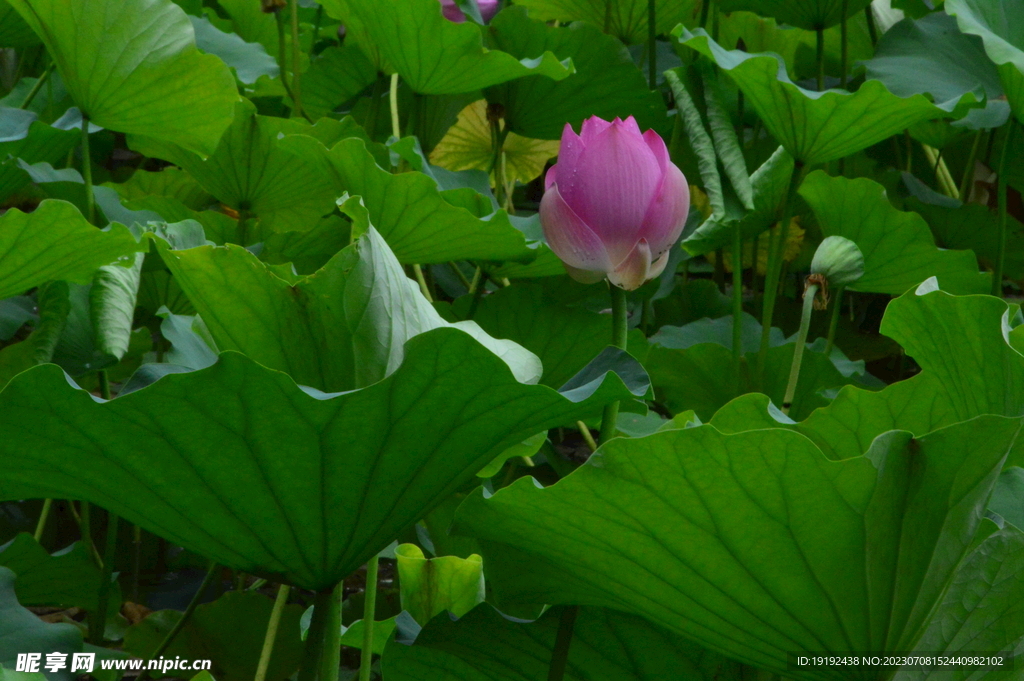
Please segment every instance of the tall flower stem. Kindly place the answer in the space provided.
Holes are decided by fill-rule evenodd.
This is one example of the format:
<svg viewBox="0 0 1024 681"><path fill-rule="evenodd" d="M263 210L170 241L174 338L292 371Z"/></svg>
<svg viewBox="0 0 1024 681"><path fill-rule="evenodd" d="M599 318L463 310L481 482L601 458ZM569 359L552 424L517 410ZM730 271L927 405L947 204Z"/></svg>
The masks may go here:
<svg viewBox="0 0 1024 681"><path fill-rule="evenodd" d="M389 95L389 100L392 128L392 134L396 139L401 137L401 132L398 105L398 93L399 75L397 72L391 75Z"/></svg>
<svg viewBox="0 0 1024 681"><path fill-rule="evenodd" d="M648 0L648 71L649 89L655 90L657 83L657 52L656 37L657 33L656 26L656 13L655 0Z"/></svg>
<svg viewBox="0 0 1024 681"><path fill-rule="evenodd" d="M334 660L339 661L340 649L340 598L342 588L340 584L332 588L317 592L314 602L313 615L307 635L303 657L298 676L298 681L316 681L319 673L319 681L336 681L338 677L338 668L341 663L335 665L333 676L324 677L324 664L332 645L339 651L334 654Z"/></svg>
<svg viewBox="0 0 1024 681"><path fill-rule="evenodd" d="M998 173L998 199L999 221L998 253L995 271L993 275L992 290L992 295L1002 297L1002 283L1005 259L1007 223L1007 187L1006 176L1008 153L1013 139L1015 128L1014 120L1012 116L1007 125L1007 132L1003 144Z"/></svg>
<svg viewBox="0 0 1024 681"><path fill-rule="evenodd" d="M628 329L627 318L627 304L626 291L614 285L609 284L612 306L612 346L625 350ZM599 438L602 445L613 437L616 431L616 425L619 408L619 402L615 401L604 408Z"/></svg>
<svg viewBox="0 0 1024 681"><path fill-rule="evenodd" d="M287 602L290 591L290 586L281 583L269 620L266 633L254 681L265 681L266 676L284 608Z"/></svg>
<svg viewBox="0 0 1024 681"><path fill-rule="evenodd" d="M30 105L41 89L43 85L47 83L52 72L55 67L55 62L51 60L51 62L40 76L20 106L19 109L27 109Z"/></svg>
<svg viewBox="0 0 1024 681"><path fill-rule="evenodd" d="M220 566L215 561L211 561L206 576L178 621L174 625L153 653L147 658L146 663L142 665L143 672L137 677L137 681L144 681L149 677L148 662L162 655L167 649L188 622L203 596L212 582Z"/></svg>
<svg viewBox="0 0 1024 681"><path fill-rule="evenodd" d="M971 181L973 178L975 165L979 148L980 139L984 130L979 128L975 135L965 168L961 180L958 190L958 197L961 202L966 202L970 193L971 185Z"/></svg>
<svg viewBox="0 0 1024 681"><path fill-rule="evenodd" d="M341 655L341 646L340 642L342 621L341 609L343 594L343 586L339 583L334 589L330 591L327 606L327 616L323 636L322 657L320 663L319 681L338 681L340 673Z"/></svg>
<svg viewBox="0 0 1024 681"><path fill-rule="evenodd" d="M375 622L379 556L375 556L367 563L367 574L365 591L363 621L364 630L359 673L359 681L369 681L372 666L374 627Z"/></svg>
<svg viewBox="0 0 1024 681"><path fill-rule="evenodd" d="M780 233L771 239L765 276L762 315L762 334L758 357L761 376L769 347L770 333L779 282L788 234L788 229L796 193L802 179L805 166L802 162L796 161L781 208Z"/></svg>
<svg viewBox="0 0 1024 681"><path fill-rule="evenodd" d="M834 306L832 312L825 351L825 357L829 356L834 345L834 341L838 325L838 321L841 314L841 304L845 287L838 286L835 293L832 297Z"/></svg>
<svg viewBox="0 0 1024 681"><path fill-rule="evenodd" d="M733 364L735 374L734 378L736 391L738 395L741 387L742 327L741 321L742 315L742 272L743 268L742 237L740 223L737 219L733 232L732 257L733 315Z"/></svg>
<svg viewBox="0 0 1024 681"><path fill-rule="evenodd" d="M824 68L824 29L820 27L816 29L816 54L817 76L817 90L820 91L824 90L825 69Z"/></svg>
<svg viewBox="0 0 1024 681"><path fill-rule="evenodd" d="M86 203L86 217L89 222L96 225L95 199L93 194L93 190L89 136L89 120L87 116L83 114L82 119L82 137L81 141L82 159L82 174L84 182Z"/></svg>
<svg viewBox="0 0 1024 681"><path fill-rule="evenodd" d="M98 593L96 610L90 614L88 632L89 642L95 645L102 645L106 626L106 619L110 593L110 589L116 550L119 520L118 516L108 511L108 521L103 566Z"/></svg>
<svg viewBox="0 0 1024 681"><path fill-rule="evenodd" d="M301 97L301 84L300 63L301 47L299 41L299 31L298 0L290 0L291 10L292 65L292 96L295 107L295 112L301 116L305 116L302 106Z"/></svg>
<svg viewBox="0 0 1024 681"><path fill-rule="evenodd" d="M848 0L842 0L841 7L841 69L840 82L841 88L846 89L848 77L847 73L848 69L848 25L847 21L848 7Z"/></svg>
<svg viewBox="0 0 1024 681"><path fill-rule="evenodd" d="M46 498L44 502L37 524L34 534L34 538L37 543L41 543L41 540L53 502L53 498Z"/></svg>
<svg viewBox="0 0 1024 681"><path fill-rule="evenodd" d="M818 284L812 284L805 289L802 310L801 321L795 347L787 386L782 406L783 413L788 414L794 398L800 372L803 354L806 344L815 296L818 290Z"/></svg>

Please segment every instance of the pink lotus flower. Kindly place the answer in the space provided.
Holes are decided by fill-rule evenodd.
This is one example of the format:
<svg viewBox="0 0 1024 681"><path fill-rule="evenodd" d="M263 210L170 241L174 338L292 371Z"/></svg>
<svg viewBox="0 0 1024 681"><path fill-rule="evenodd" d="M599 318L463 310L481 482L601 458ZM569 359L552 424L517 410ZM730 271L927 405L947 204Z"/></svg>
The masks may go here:
<svg viewBox="0 0 1024 681"><path fill-rule="evenodd" d="M465 21L466 17L454 0L441 0L443 14L449 20L456 23L461 23ZM500 0L477 0L479 10L484 21L487 22L499 11Z"/></svg>
<svg viewBox="0 0 1024 681"><path fill-rule="evenodd" d="M584 283L594 283L606 277L615 285L627 290L635 289L664 270L669 256L669 250L681 234L689 208L689 188L683 173L671 162L664 141L651 129L642 135L633 117L609 122L594 116L584 122L579 137L567 123L563 131L557 164L550 168L545 178L545 192L540 207L540 219L549 246L563 262L570 276Z"/></svg>

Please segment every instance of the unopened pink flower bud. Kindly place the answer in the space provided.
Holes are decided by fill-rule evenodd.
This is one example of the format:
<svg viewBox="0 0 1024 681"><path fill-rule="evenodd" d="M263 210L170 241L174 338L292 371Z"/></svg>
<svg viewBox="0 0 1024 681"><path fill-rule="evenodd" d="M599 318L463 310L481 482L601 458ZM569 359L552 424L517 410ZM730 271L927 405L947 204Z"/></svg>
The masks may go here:
<svg viewBox="0 0 1024 681"><path fill-rule="evenodd" d="M466 17L454 0L440 0L442 5L442 10L445 17L449 20L456 23L461 23L465 21ZM485 22L489 22L492 17L496 14L500 6L500 0L477 0L477 4L482 17Z"/></svg>
<svg viewBox="0 0 1024 681"><path fill-rule="evenodd" d="M632 291L660 274L667 264L670 249L681 233L686 220L690 201L688 184L683 174L670 160L664 141L652 129L642 134L633 117L609 122L593 116L584 122L578 136L567 123L563 131L557 164L551 167L545 178L546 190L540 206L540 217L545 236L553 252L563 261L570 276L583 283L594 283L606 277L616 286Z"/></svg>

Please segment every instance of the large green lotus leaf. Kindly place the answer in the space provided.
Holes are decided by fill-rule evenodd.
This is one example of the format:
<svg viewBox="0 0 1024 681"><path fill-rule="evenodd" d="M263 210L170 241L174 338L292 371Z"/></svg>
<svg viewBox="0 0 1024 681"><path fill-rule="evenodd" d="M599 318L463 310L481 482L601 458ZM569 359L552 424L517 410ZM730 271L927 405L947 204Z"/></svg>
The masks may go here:
<svg viewBox="0 0 1024 681"><path fill-rule="evenodd" d="M524 282L498 291L483 298L472 319L493 337L513 340L534 353L541 359L544 371L541 382L552 387L560 387L611 343L611 329L608 317L580 307L572 307L556 299L550 287ZM462 299L453 307L456 313L468 312L468 299Z"/></svg>
<svg viewBox="0 0 1024 681"><path fill-rule="evenodd" d="M942 674L935 670L900 671L893 681L922 681L939 678L955 681L979 680L992 681L1009 681L1020 677L1020 647L1024 639L1024 533L1012 526L992 534L966 558L916 649L924 654L941 652L948 655L971 654L982 652L1004 654L1012 651L1017 653L1014 668L994 669L986 673L968 669L942 670Z"/></svg>
<svg viewBox="0 0 1024 681"><path fill-rule="evenodd" d="M274 601L261 593L229 591L215 601L198 606L189 620L163 654L165 658L207 659L212 661L210 672L217 681L250 681L255 675ZM303 609L300 605L292 604L284 607L266 674L267 681L282 681L298 670L303 650L299 625ZM127 630L124 639L126 652L138 657L150 658L183 613L173 610L164 610L153 613Z"/></svg>
<svg viewBox="0 0 1024 681"><path fill-rule="evenodd" d="M985 108L971 110L962 124L970 128L988 128L1002 126L1009 114L1009 107L1002 97L1003 89L997 68L989 59L979 37L959 32L955 19L943 13L931 13L917 20L907 18L897 23L882 35L873 58L864 62L868 78L881 80L892 93L902 97L908 97L918 93L931 95L938 107L944 109L953 117L961 98L967 93L973 93L977 100L986 102ZM936 45L942 45L942 50L936 49Z"/></svg>
<svg viewBox="0 0 1024 681"><path fill-rule="evenodd" d="M466 203L457 201L468 193L484 202L485 198L468 189L439 191L435 181L420 172L391 173L377 165L362 139L351 138L340 141L328 151L317 141L307 137L295 136L282 140L282 146L305 158L318 158L321 162L320 170L326 178L333 180L336 196L345 193L361 197L373 224L402 263L436 263L466 259L530 261L537 253L528 247L524 234L513 226L504 211L491 212L489 201L487 211L471 212Z"/></svg>
<svg viewBox="0 0 1024 681"><path fill-rule="evenodd" d="M711 426L665 431L640 439L611 439L588 463L550 488L540 488L531 480L521 480L487 498L472 494L459 509L453 531L482 539L490 584L507 601L599 605L633 612L733 658L798 679L878 680L879 669L787 668L787 652L814 651L833 653L912 650L972 542L992 488L1021 425L1021 420L986 415L916 438L901 430L878 436L865 456L830 462L805 436L778 428L726 435Z"/></svg>
<svg viewBox="0 0 1024 681"><path fill-rule="evenodd" d="M106 403L71 385L58 367L46 364L18 375L0 394L0 418L5 435L0 445L0 499L61 498L89 500L146 529L228 566L317 590L334 585L461 486L504 449L540 431L592 415L606 402L634 399L617 376L609 376L575 402L547 387L518 383L503 361L461 330L441 328L418 335L406 344L405 361L393 374L365 389L333 395L298 386L287 375L261 366L237 353L224 352L216 365L200 371L167 376L152 385Z"/></svg>
<svg viewBox="0 0 1024 681"><path fill-rule="evenodd" d="M931 277L936 277L942 289L958 294L981 293L990 289L991 274L979 272L974 252L945 250L936 247L931 231L923 218L916 213L899 211L888 200L883 186L867 178L830 177L823 171L815 171L806 177L799 191L813 210L824 235L845 237L857 244L864 256L864 275L847 288L856 291L900 295Z"/></svg>
<svg viewBox="0 0 1024 681"><path fill-rule="evenodd" d="M484 93L488 101L502 105L509 130L526 137L542 139L560 139L565 123L578 129L583 120L595 115L608 120L633 115L642 130L663 126L666 114L664 102L660 94L649 90L647 81L634 63L627 49L614 38L585 23L580 23L564 28L551 27L527 17L524 9L514 8L499 13L489 27L489 36L495 47L518 57L524 57L547 50L562 58L571 58L577 72L571 77L558 82L540 75L522 78L488 88Z"/></svg>
<svg viewBox="0 0 1024 681"><path fill-rule="evenodd" d="M43 40L63 78L64 84L80 110L95 124L118 132L144 134L205 154L213 152L220 137L230 123L238 96L234 78L226 65L217 57L200 53L195 44L193 28L186 14L170 0L135 0L127 4L118 0L8 0Z"/></svg>
<svg viewBox="0 0 1024 681"><path fill-rule="evenodd" d="M630 44L642 43L648 40L648 0L522 0L514 4L528 8L531 17L544 21L556 20L561 22L584 21L602 28L605 32L618 38L623 42ZM666 34L679 23L693 25L700 8L700 2L695 0L656 0L656 29L658 34Z"/></svg>
<svg viewBox="0 0 1024 681"><path fill-rule="evenodd" d="M224 10L230 19L233 32L239 35L246 42L262 44L269 55L279 55L279 49L277 23L274 13L266 13L262 11L262 3L245 0L218 0L218 6Z"/></svg>
<svg viewBox="0 0 1024 681"><path fill-rule="evenodd" d="M240 82L252 85L261 76L277 77L280 70L276 60L268 54L263 46L258 43L247 42L235 33L227 33L214 26L207 17L190 16L189 19L194 29L197 47L203 51L217 56L234 69Z"/></svg>
<svg viewBox="0 0 1024 681"><path fill-rule="evenodd" d="M267 367L286 372L300 384L328 391L348 390L372 384L392 372L402 363L404 342L422 332L448 325L420 293L414 281L408 278L379 235L372 227L355 245L344 249L315 274L295 281L283 279L246 249L236 246L195 248L176 252L159 245L164 261L203 319L219 349L239 351ZM503 357L520 380L536 383L541 371L540 360L513 342L491 339L470 321L457 325Z"/></svg>
<svg viewBox="0 0 1024 681"><path fill-rule="evenodd" d="M1024 356L1008 344L1004 331L1010 317L1006 302L991 296L955 296L923 286L890 303L881 326L881 332L899 342L921 368L921 373L874 393L850 386L843 388L829 406L816 411L804 421L795 425L772 408L764 395L747 395L732 402L717 413L711 423L721 430L731 432L768 427L791 427L814 440L829 458L842 459L858 456L867 450L876 436L891 429L906 430L918 435L983 414L1024 415ZM1010 459L1014 466L1024 462L1024 448L1018 445Z"/></svg>
<svg viewBox="0 0 1024 681"><path fill-rule="evenodd" d="M96 610L101 574L89 552L80 541L65 550L51 556L30 534L21 533L0 548L0 564L18 574L16 589L19 603L28 606L48 606L79 607L89 611Z"/></svg>
<svg viewBox="0 0 1024 681"><path fill-rule="evenodd" d="M38 652L42 653L57 652L68 654L82 651L83 637L78 628L70 624L52 624L41 621L37 616L20 605L15 594L15 573L0 565L0 667L15 669L18 654L28 652ZM72 681L75 677L67 669L50 674L46 678L50 681Z"/></svg>
<svg viewBox="0 0 1024 681"><path fill-rule="evenodd" d="M257 115L255 107L244 99L236 107L234 120L212 154L205 159L183 147L144 137L132 137L131 146L145 155L170 161L188 171L208 193L238 211L246 211L259 217L262 228L274 231L305 231L314 227L319 218L333 209L336 195L329 177L324 174L317 159L305 158L288 150L278 139L283 135L305 135L329 145L358 132L354 123L322 119L314 126L300 119L287 119Z"/></svg>
<svg viewBox="0 0 1024 681"><path fill-rule="evenodd" d="M305 112L316 118L326 116L338 106L353 98L377 80L378 74L374 66L358 47L351 45L344 45L340 47L332 46L322 51L312 62L308 71L302 75L301 85L302 91L302 104Z"/></svg>
<svg viewBox="0 0 1024 681"><path fill-rule="evenodd" d="M759 361L756 345L745 341L740 386L735 385L731 335L727 343L711 340L680 346L663 337L651 339L653 346L645 362L658 400L674 413L692 410L704 421L710 419L719 409L738 396L750 392L766 393L777 406L783 404L796 343L776 343L768 350L763 372L758 371ZM857 374L845 375L824 353L820 344L808 348L803 355L801 370L790 412L794 419L804 418L817 408L827 405L831 400L822 393L847 385L859 383ZM744 319L754 323L747 326L745 336L748 341L760 336L760 325L747 314ZM731 334L731 318L722 318L727 324ZM754 382L757 375L762 376L760 385Z"/></svg>
<svg viewBox="0 0 1024 681"><path fill-rule="evenodd" d="M778 22L809 30L823 29L840 23L843 19L843 10L845 6L847 19L861 11L870 4L870 0L800 0L796 2L789 0L722 0L720 7L721 11L730 12L739 10L755 12L760 15L775 18Z"/></svg>
<svg viewBox="0 0 1024 681"><path fill-rule="evenodd" d="M0 108L0 160L0 202L19 189L31 182L31 178L18 162L18 158L29 164L44 162L54 164L66 158L69 151L81 142L80 131L51 126L38 120L35 114L28 111L6 108Z"/></svg>
<svg viewBox="0 0 1024 681"><path fill-rule="evenodd" d="M38 37L32 29L9 3L5 0L0 0L0 47L20 49L36 45L40 42Z"/></svg>
<svg viewBox="0 0 1024 681"><path fill-rule="evenodd" d="M0 217L0 299L20 294L47 281L60 279L82 283L89 282L97 268L129 257L144 248L124 226L115 224L106 230L100 230L90 224L72 204L63 201L44 200L33 213L25 213L13 208Z"/></svg>
<svg viewBox="0 0 1024 681"><path fill-rule="evenodd" d="M420 94L454 94L470 92L527 75L539 75L559 80L571 75L573 67L570 61L561 62L550 52L539 51L522 60L499 50L489 50L484 47L481 28L472 22L456 24L444 18L437 0L393 0L383 3L372 0L326 0L323 5L330 15L345 21L357 34L361 34L414 91Z"/></svg>
<svg viewBox="0 0 1024 681"><path fill-rule="evenodd" d="M529 681L545 678L563 607L551 608L535 622L511 621L488 605L480 605L456 622L441 614L421 631L412 646L389 640L383 656L382 669L387 679L397 681ZM663 681L670 678L685 681L739 681L744 678L741 664L706 650L637 616L602 608L582 607L577 614L564 679L574 681Z"/></svg>
<svg viewBox="0 0 1024 681"><path fill-rule="evenodd" d="M1024 0L949 0L944 6L945 12L955 16L961 32L981 37L988 56L997 66L1004 91L1014 115L1024 123Z"/></svg>
<svg viewBox="0 0 1024 681"><path fill-rule="evenodd" d="M854 93L834 89L817 92L804 89L791 82L778 55L769 54L750 54L737 50L726 51L711 39L702 28L692 33L682 26L672 32L682 43L711 58L734 80L773 137L797 160L810 166L847 156L870 146L921 121L941 117L947 114L921 95L902 98L890 93L880 81L868 80ZM964 96L973 102L975 98L971 94Z"/></svg>

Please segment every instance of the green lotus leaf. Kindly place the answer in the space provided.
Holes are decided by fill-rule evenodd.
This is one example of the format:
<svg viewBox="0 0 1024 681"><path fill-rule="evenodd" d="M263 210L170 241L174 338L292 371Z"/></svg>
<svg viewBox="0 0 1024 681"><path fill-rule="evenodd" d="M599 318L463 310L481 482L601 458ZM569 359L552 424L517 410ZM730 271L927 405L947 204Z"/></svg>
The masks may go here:
<svg viewBox="0 0 1024 681"><path fill-rule="evenodd" d="M430 622L410 646L390 639L384 652L382 666L386 678L398 681L418 681L428 678L434 681L532 681L545 678L563 607L550 608L537 622L510 621L488 605L480 605L456 622L443 613ZM637 616L602 608L582 607L577 615L564 678L568 681L662 681L666 679L685 679L689 681L740 681L745 678L741 664L712 653Z"/></svg>
<svg viewBox="0 0 1024 681"><path fill-rule="evenodd" d="M944 5L946 13L955 16L961 31L966 34L975 35L981 38L989 58L997 66L1004 93L1016 118L1024 123L1024 36L1024 3L1020 0L951 0Z"/></svg>
<svg viewBox="0 0 1024 681"><path fill-rule="evenodd" d="M973 93L976 100L987 102L984 108L971 110L957 125L972 129L998 127L1004 123L1009 114L1009 107L1003 99L1003 89L998 71L985 52L982 41L976 36L961 33L952 17L942 13L934 13L917 20L907 18L892 26L880 39L874 57L864 63L869 78L880 80L894 94L905 98L919 93L931 95L938 107L949 112L951 117L959 118L959 104L965 93ZM941 44L942 50L934 49Z"/></svg>
<svg viewBox="0 0 1024 681"><path fill-rule="evenodd" d="M824 29L838 24L844 19L843 9L846 13L846 18L853 16L870 4L870 0L804 0L797 2L786 0L721 0L721 11L730 12L739 10L755 12L762 16L775 18L778 22L808 30Z"/></svg>
<svg viewBox="0 0 1024 681"><path fill-rule="evenodd" d="M63 201L45 200L31 214L12 209L0 217L0 299L20 294L47 281L60 279L82 283L90 282L97 268L130 257L144 248L124 226L115 224L106 230L100 230L90 224L72 204Z"/></svg>
<svg viewBox="0 0 1024 681"><path fill-rule="evenodd" d="M441 613L448 612L457 617L463 616L484 600L484 577L482 559L476 554L464 559L456 556L440 556L428 559L416 544L401 544L395 550L401 597L402 610L408 612L417 622L425 624Z"/></svg>
<svg viewBox="0 0 1024 681"><path fill-rule="evenodd" d="M201 54L196 47L192 26L186 14L170 0L141 0L127 4L116 0L83 0L69 4L60 0L7 0L42 39L63 77L64 85L83 114L96 125L123 133L145 134L205 154L213 152L220 137L230 123L238 97L233 75L218 57Z"/></svg>
<svg viewBox="0 0 1024 681"><path fill-rule="evenodd" d="M282 140L282 146L305 158L319 158L322 164L319 170L325 178L332 180L337 196L347 193L360 197L368 212L370 220L402 263L435 263L466 259L531 261L537 252L528 247L524 234L513 226L504 211L494 211L486 198L469 189L439 191L436 182L419 171L394 174L378 166L362 140L355 138L341 140L328 151L318 141L300 135Z"/></svg>
<svg viewBox="0 0 1024 681"><path fill-rule="evenodd" d="M956 296L924 286L889 303L880 331L898 342L922 369L920 373L874 393L850 386L843 388L829 406L818 410L796 425L772 408L764 395L746 395L732 402L715 415L711 423L726 433L765 427L790 427L812 439L833 460L860 456L878 435L895 428L919 435L984 414L997 414L1014 417L1024 415L1024 356L1008 344L1004 334L1010 311L1005 301L989 296ZM1020 466L1024 460L1024 447L1017 445L1009 463Z"/></svg>
<svg viewBox="0 0 1024 681"><path fill-rule="evenodd" d="M29 164L44 162L53 164L66 158L69 151L81 142L80 131L56 126L63 125L59 122L51 126L38 120L30 111L2 108L0 114L3 123L0 129L0 202L31 182L31 178L19 163L19 159Z"/></svg>
<svg viewBox="0 0 1024 681"><path fill-rule="evenodd" d="M344 21L351 31L368 41L384 60L418 94L453 94L466 93L524 76L537 75L560 80L569 76L573 70L572 61L560 61L551 52L539 51L522 60L500 50L489 50L484 47L481 29L472 22L456 24L445 19L436 0L395 0L385 3L368 0L326 0L323 5L329 14Z"/></svg>
<svg viewBox="0 0 1024 681"><path fill-rule="evenodd" d="M699 28L693 33L680 26L673 33L682 43L712 59L734 80L773 137L797 160L807 165L822 163L851 155L921 121L942 117L947 114L921 95L902 98L890 93L880 81L868 80L854 93L834 89L817 92L804 89L791 82L779 57L772 54L750 54L738 50L726 51ZM973 103L974 96L964 95Z"/></svg>
<svg viewBox="0 0 1024 681"><path fill-rule="evenodd" d="M0 0L0 47L21 49L39 44L39 38L32 29L11 5L7 0Z"/></svg>
<svg viewBox="0 0 1024 681"><path fill-rule="evenodd" d="M523 136L540 139L560 139L566 122L578 130L583 120L595 115L608 120L633 115L642 130L664 127L666 114L663 97L648 89L648 84L624 46L590 25L582 23L563 28L550 27L528 18L524 9L511 8L500 13L489 26L489 36L495 47L517 57L526 57L541 51L549 51L561 58L571 58L577 72L568 79L557 81L541 76L530 76L490 87L484 93L489 102L501 105L508 130Z"/></svg>
<svg viewBox="0 0 1024 681"><path fill-rule="evenodd" d="M531 17L543 21L557 20L562 22L583 21L597 26L607 33L628 44L644 43L648 38L648 8L646 0L522 0L516 4L528 8ZM666 34L679 23L694 25L701 5L695 0L656 0L655 11L656 30L658 34Z"/></svg>
<svg viewBox="0 0 1024 681"><path fill-rule="evenodd" d="M204 52L216 55L235 71L241 83L252 84L261 76L278 77L279 67L275 59L269 55L261 44L246 42L236 34L224 32L212 24L208 18L190 16L189 19L194 29L197 47Z"/></svg>
<svg viewBox="0 0 1024 681"><path fill-rule="evenodd" d="M70 624L50 624L42 621L37 616L20 605L15 594L15 573L4 567L0 567L0 668L15 669L18 654L28 651L73 653L82 651L83 637L78 628ZM75 677L67 669L45 677L50 681L72 681Z"/></svg>
<svg viewBox="0 0 1024 681"><path fill-rule="evenodd" d="M280 135L306 135L328 145L359 132L354 123L323 119L314 126L300 119L286 119L257 115L255 107L245 99L236 105L234 120L212 154L206 159L182 146L167 143L148 137L133 137L129 144L145 155L170 161L189 172L207 192L234 209L258 216L262 229L272 231L307 231L315 226L319 218L333 210L336 195L329 178L324 175L316 158L305 158L292 152L281 143Z"/></svg>
<svg viewBox="0 0 1024 681"><path fill-rule="evenodd" d="M864 256L864 275L848 287L856 291L901 295L931 277L936 276L942 289L957 294L981 293L991 289L991 274L980 272L974 252L938 249L926 221L916 213L899 211L890 204L883 186L867 178L830 177L823 171L815 171L805 178L799 191L813 210L824 235L845 237L857 244Z"/></svg>
<svg viewBox="0 0 1024 681"><path fill-rule="evenodd" d="M66 551L51 556L30 534L21 533L0 548L0 564L18 575L16 590L19 603L28 606L44 606L79 607L91 612L97 608L97 596L101 579L101 574L89 552L81 542L77 542Z"/></svg>
<svg viewBox="0 0 1024 681"><path fill-rule="evenodd" d="M989 495L1021 425L1021 419L985 415L917 438L904 431L891 431L875 439L865 456L830 462L806 437L783 429L767 429L727 435L710 426L665 431L640 439L612 439L585 465L550 488L539 488L531 479L521 480L487 498L477 492L459 508L453 531L482 539L489 582L503 601L604 606L632 612L732 658L798 679L877 680L880 669L791 668L787 657L795 651L850 652L913 650L972 544Z"/></svg>
<svg viewBox="0 0 1024 681"><path fill-rule="evenodd" d="M378 76L377 70L357 46L345 45L340 47L332 46L325 49L311 62L309 70L301 76L302 104L306 112L315 118L325 117L336 108L361 92L370 85L374 83ZM383 101L378 104L383 107Z"/></svg>

